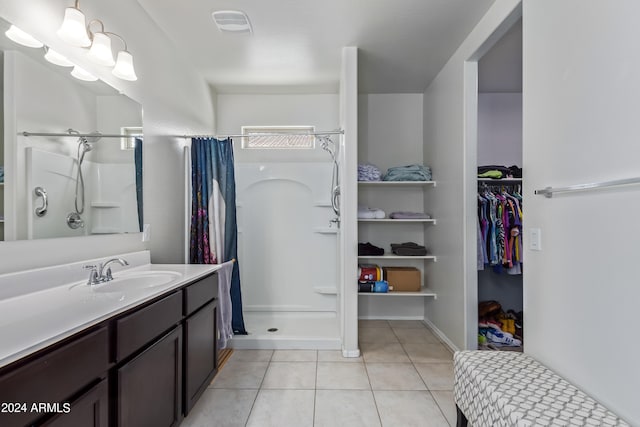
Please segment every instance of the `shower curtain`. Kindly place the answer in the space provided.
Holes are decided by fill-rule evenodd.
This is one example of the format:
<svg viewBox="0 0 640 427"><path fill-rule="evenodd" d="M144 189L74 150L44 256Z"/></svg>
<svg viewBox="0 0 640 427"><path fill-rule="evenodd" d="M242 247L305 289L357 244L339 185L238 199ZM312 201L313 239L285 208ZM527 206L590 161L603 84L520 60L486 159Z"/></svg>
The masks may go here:
<svg viewBox="0 0 640 427"><path fill-rule="evenodd" d="M233 148L231 139L219 140L212 138L193 138L191 151L192 169L192 210L190 233L190 264L221 264L237 257L237 232L235 186ZM234 334L246 334L242 311L242 303L239 272L239 262L234 262L232 271L230 291L232 307L232 326Z"/></svg>

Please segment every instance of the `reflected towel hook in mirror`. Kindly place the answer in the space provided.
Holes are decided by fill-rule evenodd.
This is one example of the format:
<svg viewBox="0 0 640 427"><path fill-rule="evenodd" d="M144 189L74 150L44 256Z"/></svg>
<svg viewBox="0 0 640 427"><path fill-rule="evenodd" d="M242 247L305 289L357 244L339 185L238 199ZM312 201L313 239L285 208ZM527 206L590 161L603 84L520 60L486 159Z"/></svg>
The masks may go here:
<svg viewBox="0 0 640 427"><path fill-rule="evenodd" d="M42 217L47 214L48 206L48 200L47 193L45 189L41 187L37 187L34 189L34 193L36 197L42 197L43 202L42 206L35 209L35 213L37 217Z"/></svg>

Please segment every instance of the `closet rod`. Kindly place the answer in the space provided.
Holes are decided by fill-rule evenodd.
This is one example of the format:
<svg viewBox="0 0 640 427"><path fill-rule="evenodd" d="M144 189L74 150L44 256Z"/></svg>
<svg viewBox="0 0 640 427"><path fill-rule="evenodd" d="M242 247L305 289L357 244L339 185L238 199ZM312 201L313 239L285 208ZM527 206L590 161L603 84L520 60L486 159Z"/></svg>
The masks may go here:
<svg viewBox="0 0 640 427"><path fill-rule="evenodd" d="M35 136L56 137L72 137L77 138L81 137L94 138L130 138L134 137L138 138L142 138L144 136L141 134L131 134L127 135L121 134L108 134L92 133L88 134L78 133L79 134L71 133L48 133L30 132L24 131L17 134L27 137Z"/></svg>
<svg viewBox="0 0 640 427"><path fill-rule="evenodd" d="M263 136L317 136L336 135L340 135L344 134L344 130L332 130L334 131L312 132L285 132L261 133L239 134L217 135L177 135L174 137L181 138L207 138L212 137L217 139L236 138L250 137Z"/></svg>
<svg viewBox="0 0 640 427"><path fill-rule="evenodd" d="M602 182L581 184L564 187L553 188L549 187L539 190L535 190L534 193L538 195L543 195L548 198L551 198L554 193L560 193L578 191L595 189L611 187L634 184L640 184L640 177L632 178L608 181Z"/></svg>

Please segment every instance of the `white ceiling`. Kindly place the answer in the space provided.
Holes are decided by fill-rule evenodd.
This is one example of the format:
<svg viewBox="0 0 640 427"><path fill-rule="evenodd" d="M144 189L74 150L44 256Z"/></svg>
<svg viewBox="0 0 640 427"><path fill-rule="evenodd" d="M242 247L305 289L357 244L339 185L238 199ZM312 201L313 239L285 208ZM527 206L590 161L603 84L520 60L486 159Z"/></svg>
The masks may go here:
<svg viewBox="0 0 640 427"><path fill-rule="evenodd" d="M359 46L359 83L361 93L421 93L495 0L191 0L187 1L165 0L137 0L186 57L219 93L266 92L337 92L342 46ZM216 10L241 10L248 15L253 27L253 35L219 33L210 14Z"/></svg>

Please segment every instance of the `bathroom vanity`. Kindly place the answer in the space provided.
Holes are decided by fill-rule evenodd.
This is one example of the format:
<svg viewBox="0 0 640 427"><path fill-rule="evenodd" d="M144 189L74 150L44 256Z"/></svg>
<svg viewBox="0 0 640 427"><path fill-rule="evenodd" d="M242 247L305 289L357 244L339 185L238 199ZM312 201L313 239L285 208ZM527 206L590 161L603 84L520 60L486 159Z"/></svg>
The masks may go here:
<svg viewBox="0 0 640 427"><path fill-rule="evenodd" d="M218 292L216 266L192 265L155 265L149 264L114 272L115 281L91 287L83 281L40 290L0 301L0 309L22 305L24 310L7 310L0 323L0 337L8 343L0 352L0 426L42 425L51 426L177 426L190 410L210 382L217 370L216 325ZM44 333L27 336L38 322ZM11 328L22 330L24 335L10 332ZM34 307L41 307L40 312L33 313ZM11 314L18 320L12 323Z"/></svg>

